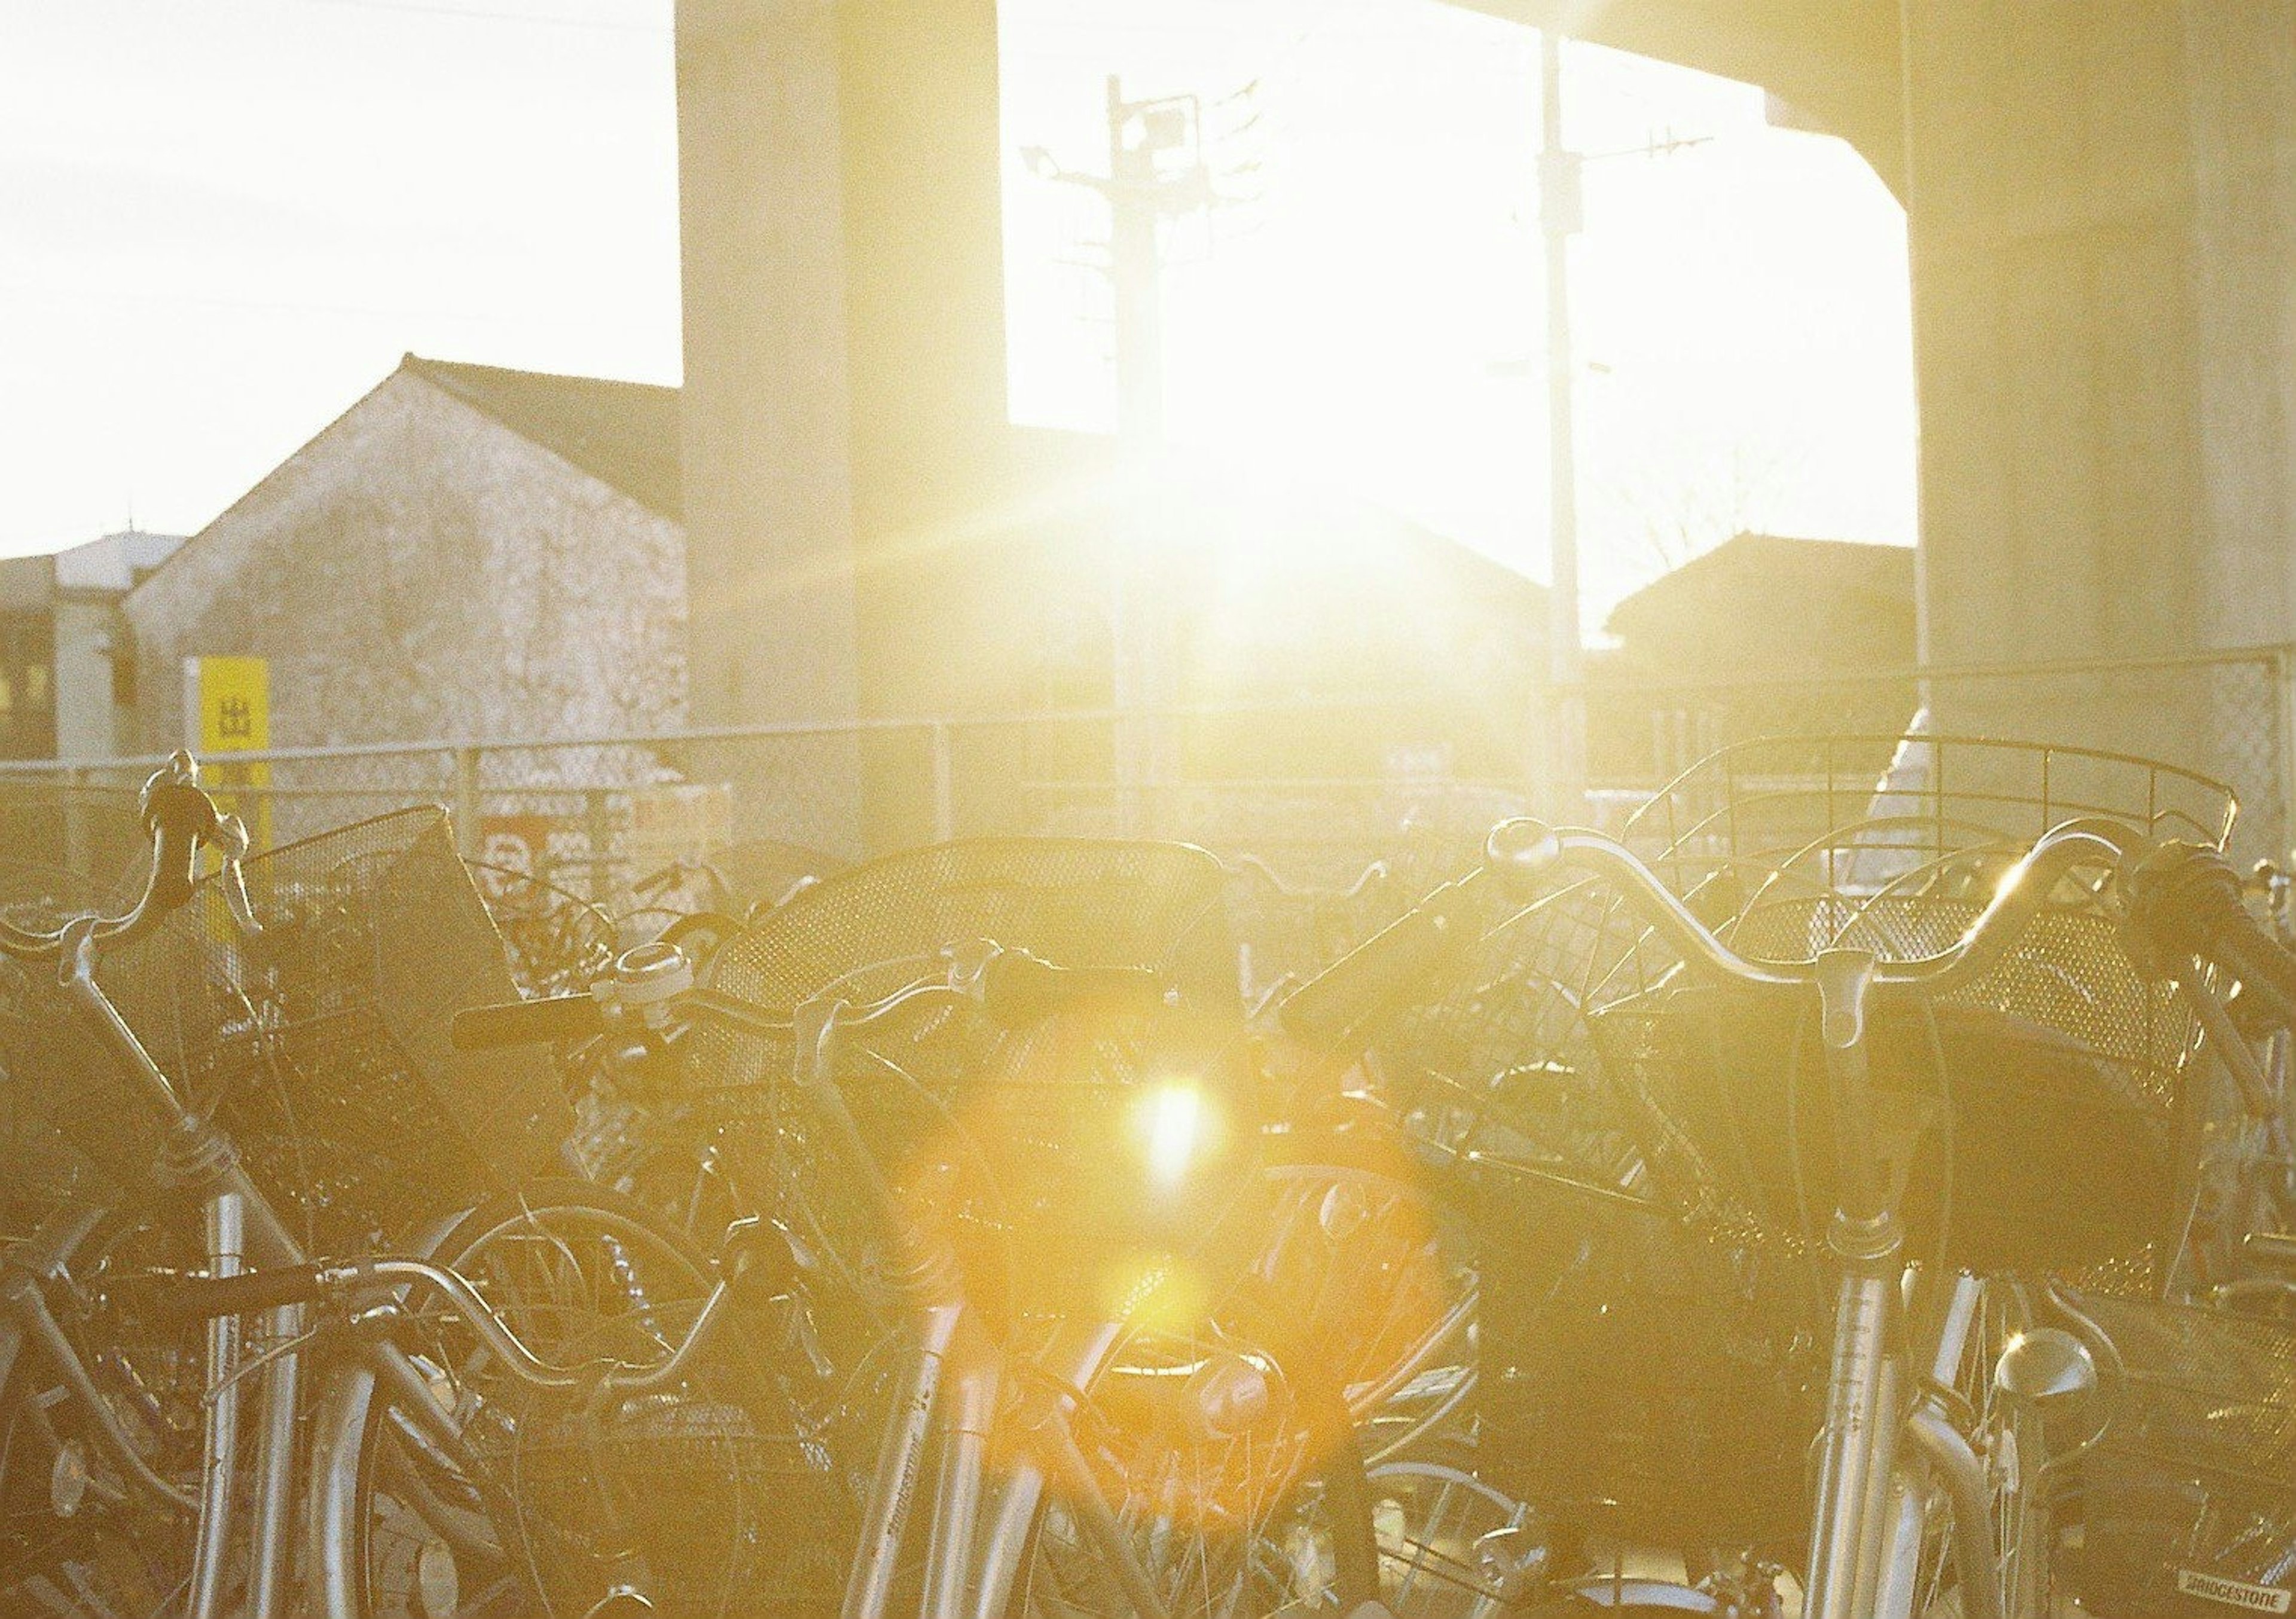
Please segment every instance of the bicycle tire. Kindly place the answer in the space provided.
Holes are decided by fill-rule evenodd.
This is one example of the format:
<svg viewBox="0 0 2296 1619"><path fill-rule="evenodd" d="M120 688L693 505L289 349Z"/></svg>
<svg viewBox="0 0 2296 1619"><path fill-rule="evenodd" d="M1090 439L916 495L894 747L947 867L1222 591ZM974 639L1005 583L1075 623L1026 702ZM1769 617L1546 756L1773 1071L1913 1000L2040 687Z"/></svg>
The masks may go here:
<svg viewBox="0 0 2296 1619"><path fill-rule="evenodd" d="M160 1506L121 1475L75 1400L55 1398L63 1392L36 1347L20 1343L12 1362L0 1363L0 1612L163 1612L189 1581L193 1540L192 1519ZM201 1452L201 1396L206 1370L202 1328L176 1323L154 1326L115 1309L102 1321L59 1321L144 1460L180 1490L196 1489ZM173 1222L111 1212L93 1219L64 1256L63 1265L88 1297L102 1294L110 1270L193 1269L203 1262L198 1233Z"/></svg>
<svg viewBox="0 0 2296 1619"><path fill-rule="evenodd" d="M1207 1475L1232 1484L1222 1464L1155 1439L1120 1462L1131 1487L1117 1505L1117 1521L1166 1611L1175 1619L1266 1619L1279 1614L1381 1615L1381 1558L1362 1455L1334 1389L1322 1395L1302 1390L1301 1400L1322 1407L1305 1425L1325 1431L1315 1460L1261 1500L1247 1500L1241 1525L1233 1503L1191 1496L1190 1484ZM1081 1619L1105 1613L1113 1579L1056 1491L1048 1487L1037 1507L1008 1609L1013 1619Z"/></svg>
<svg viewBox="0 0 2296 1619"><path fill-rule="evenodd" d="M820 1527L773 1487L783 1468L807 1468L794 1435L775 1427L783 1413L769 1377L743 1353L751 1334L734 1322L676 1391L580 1410L578 1397L539 1394L488 1374L484 1355L470 1353L448 1312L417 1328L417 1366L451 1405L467 1443L496 1470L492 1480L465 1479L430 1454L387 1403L369 1397L361 1414L357 1487L346 1542L356 1563L361 1619L438 1619L584 1611L625 1587L668 1611L699 1615L778 1611L767 1600L805 1584L803 1571L766 1566L788 1547L792 1519L810 1537ZM537 1354L570 1362L639 1340L676 1344L713 1279L710 1263L685 1233L638 1202L582 1182L546 1182L497 1198L462 1217L430 1250L431 1258L466 1275ZM522 1288L512 1272L540 1262L571 1292L562 1300ZM462 1512L481 1509L500 1556L472 1546Z"/></svg>

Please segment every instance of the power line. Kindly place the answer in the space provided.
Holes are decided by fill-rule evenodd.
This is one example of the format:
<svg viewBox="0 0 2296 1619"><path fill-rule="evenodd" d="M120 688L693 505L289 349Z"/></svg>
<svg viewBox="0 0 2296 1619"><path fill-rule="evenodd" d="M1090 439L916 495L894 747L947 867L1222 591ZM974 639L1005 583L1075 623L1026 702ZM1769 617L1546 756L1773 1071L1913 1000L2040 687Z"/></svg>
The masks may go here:
<svg viewBox="0 0 2296 1619"><path fill-rule="evenodd" d="M64 303L107 305L123 302L164 307L193 307L259 314L283 314L398 320L421 319L488 324L504 323L504 315L474 311L390 307L223 297L162 288L116 288L70 287L0 281L0 292L11 297Z"/></svg>
<svg viewBox="0 0 2296 1619"><path fill-rule="evenodd" d="M1343 4L1343 0L1325 0L1285 45L1280 46L1237 91L1231 93L1231 98L1246 95L1282 80L1296 64L1305 48L1323 32Z"/></svg>
<svg viewBox="0 0 2296 1619"><path fill-rule="evenodd" d="M600 19L427 4L420 0L304 0L307 4L439 17L454 20L509 23L572 29L639 34L668 38L673 31L671 26Z"/></svg>

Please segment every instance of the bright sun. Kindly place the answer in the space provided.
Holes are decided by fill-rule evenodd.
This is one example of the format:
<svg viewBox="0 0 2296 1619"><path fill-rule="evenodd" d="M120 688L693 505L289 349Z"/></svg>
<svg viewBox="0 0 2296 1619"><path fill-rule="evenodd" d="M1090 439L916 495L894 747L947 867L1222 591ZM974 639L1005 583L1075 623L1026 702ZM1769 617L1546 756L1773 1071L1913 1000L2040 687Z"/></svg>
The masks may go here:
<svg viewBox="0 0 2296 1619"><path fill-rule="evenodd" d="M1382 502L1537 576L1545 574L1547 440L1537 164L1537 37L1528 30L1425 0L1179 0L1154 11L1111 0L1005 0L1008 332L1015 419L1106 430L1113 421L1107 206L1095 193L1033 176L1017 154L1031 145L1076 171L1105 169L1104 73L1121 71L1128 97L1200 95L1206 170L1222 207L1176 212L1161 231L1166 413L1174 441ZM1615 53L1575 46L1569 53L1567 139L1600 154L1696 136L1668 155L1600 157L1587 167L1585 229L1571 249L1586 624L1680 552L1685 531L1715 543L1739 527L1906 544L1913 538L1914 404L1902 209L1844 143L1769 127L1758 91Z"/></svg>

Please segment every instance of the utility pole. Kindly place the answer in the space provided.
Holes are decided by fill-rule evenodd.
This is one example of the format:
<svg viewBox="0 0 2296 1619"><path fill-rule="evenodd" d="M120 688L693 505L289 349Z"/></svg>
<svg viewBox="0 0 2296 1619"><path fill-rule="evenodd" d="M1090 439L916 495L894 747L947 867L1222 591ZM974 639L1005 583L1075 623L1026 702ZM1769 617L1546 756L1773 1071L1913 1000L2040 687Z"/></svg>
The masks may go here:
<svg viewBox="0 0 2296 1619"><path fill-rule="evenodd" d="M1562 37L1552 29L1541 30L1541 110L1540 210L1545 260L1549 446L1549 692L1544 790L1550 814L1565 822L1584 820L1586 785L1586 702L1581 639L1575 436L1575 366L1569 294L1570 242L1582 227L1582 155L1565 148L1562 119Z"/></svg>
<svg viewBox="0 0 2296 1619"><path fill-rule="evenodd" d="M1161 226L1164 219L1209 208L1213 199L1210 172L1202 151L1201 102L1193 95L1128 102L1119 75L1106 78L1107 173L1096 176L1062 169L1042 148L1023 152L1030 169L1046 178L1084 186L1104 197L1111 209L1110 274L1113 294L1117 430L1121 473L1109 587L1112 696L1118 716L1114 747L1119 827L1128 836L1155 830L1152 797L1171 777L1177 762L1165 709L1174 697L1167 678L1169 616L1162 583L1162 527L1155 519L1157 467L1165 440Z"/></svg>
<svg viewBox="0 0 2296 1619"><path fill-rule="evenodd" d="M1118 443L1129 469L1138 470L1152 462L1165 437L1162 308L1162 259L1159 234L1168 184L1159 176L1157 131L1150 126L1151 108L1136 109L1124 100L1120 78L1111 74L1106 81L1109 184L1101 188L1111 209L1110 271L1112 279ZM1166 143L1177 144L1184 137L1168 127L1163 129Z"/></svg>

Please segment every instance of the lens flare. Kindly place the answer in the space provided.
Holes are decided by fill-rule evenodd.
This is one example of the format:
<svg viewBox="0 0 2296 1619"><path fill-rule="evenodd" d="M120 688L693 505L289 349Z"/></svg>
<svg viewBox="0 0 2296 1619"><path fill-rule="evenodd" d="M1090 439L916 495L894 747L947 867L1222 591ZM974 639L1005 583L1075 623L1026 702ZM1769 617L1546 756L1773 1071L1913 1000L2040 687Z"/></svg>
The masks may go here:
<svg viewBox="0 0 2296 1619"><path fill-rule="evenodd" d="M1143 1101L1142 1113L1148 1172L1154 1184L1168 1189L1177 1187L1201 1157L1211 1134L1212 1120L1201 1088L1193 1081L1172 1081L1154 1088Z"/></svg>

